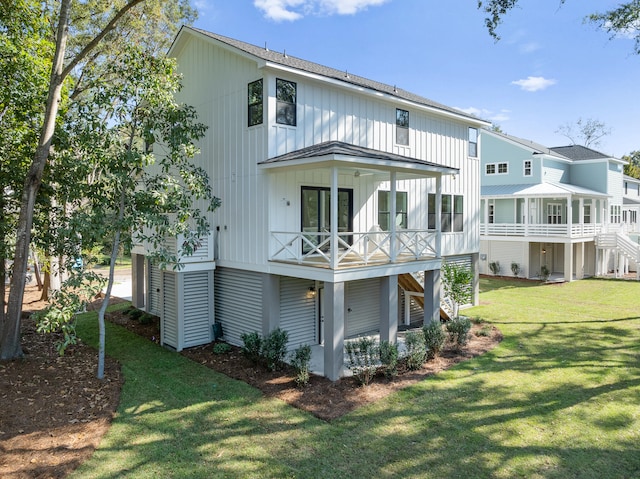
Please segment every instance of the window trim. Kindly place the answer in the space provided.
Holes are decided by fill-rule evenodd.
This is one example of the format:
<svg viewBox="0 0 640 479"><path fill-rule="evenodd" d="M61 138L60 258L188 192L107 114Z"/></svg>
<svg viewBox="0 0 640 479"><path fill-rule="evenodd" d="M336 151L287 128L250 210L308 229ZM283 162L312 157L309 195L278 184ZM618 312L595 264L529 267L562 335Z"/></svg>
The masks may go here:
<svg viewBox="0 0 640 479"><path fill-rule="evenodd" d="M296 82L279 78L276 78L276 123L278 124L295 127L297 126L297 84ZM280 82L289 84L293 85L294 97L293 102L280 98L278 94L279 90L278 85ZM280 105L287 105L292 106L293 116L292 122L284 121L280 121L281 115L279 115Z"/></svg>
<svg viewBox="0 0 640 479"><path fill-rule="evenodd" d="M441 198L440 223L441 233L460 233L465 231L464 227L465 219L465 196L454 194L442 194ZM428 193L427 202L427 229L430 231L435 231L436 217L436 193ZM461 206L461 212L456 212L456 205Z"/></svg>
<svg viewBox="0 0 640 479"><path fill-rule="evenodd" d="M247 90L247 101L248 105L247 110L248 117L247 118L247 123L248 127L260 125L264 123L264 83L262 78L261 78L252 82L248 83ZM251 103L251 86L257 84L261 84L261 90L260 100L253 103ZM260 120L259 122L253 123L251 122L252 118L252 108L259 106L261 111Z"/></svg>
<svg viewBox="0 0 640 479"><path fill-rule="evenodd" d="M409 145L410 112L407 110L396 108L396 144L407 146ZM401 138L405 138L407 142L400 141ZM403 117L406 116L406 122ZM401 135L400 133L404 133Z"/></svg>
<svg viewBox="0 0 640 479"><path fill-rule="evenodd" d="M532 160L524 160L523 165L523 176L525 177L529 177L533 175L532 170Z"/></svg>
<svg viewBox="0 0 640 479"><path fill-rule="evenodd" d="M485 176L492 175L505 175L509 174L509 162L496 162L490 163L485 164ZM501 167L504 167L505 171L500 171ZM493 171L489 172L490 166Z"/></svg>
<svg viewBox="0 0 640 479"><path fill-rule="evenodd" d="M473 127L468 127L468 156L474 158L478 158L478 129ZM472 141L472 137L473 139L475 141Z"/></svg>

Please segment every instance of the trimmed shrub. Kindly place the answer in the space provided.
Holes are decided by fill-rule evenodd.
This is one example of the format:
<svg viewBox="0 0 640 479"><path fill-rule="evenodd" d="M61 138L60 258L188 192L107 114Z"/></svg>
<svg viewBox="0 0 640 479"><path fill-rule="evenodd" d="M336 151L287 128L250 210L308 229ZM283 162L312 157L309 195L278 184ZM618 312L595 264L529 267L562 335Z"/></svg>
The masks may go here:
<svg viewBox="0 0 640 479"><path fill-rule="evenodd" d="M139 317L138 321L142 324L147 325L145 324L150 324L153 322L154 316L148 313L144 313Z"/></svg>
<svg viewBox="0 0 640 479"><path fill-rule="evenodd" d="M309 382L310 374L309 374L311 355L311 346L305 344L297 348L291 355L291 364L296 372L296 377L295 381L298 386L304 386Z"/></svg>
<svg viewBox="0 0 640 479"><path fill-rule="evenodd" d="M243 342L242 353L252 362L257 365L261 358L262 338L258 332L254 332L250 333L244 333L240 336Z"/></svg>
<svg viewBox="0 0 640 479"><path fill-rule="evenodd" d="M458 347L463 346L467 343L469 331L471 327L471 322L468 318L464 317L459 317L453 319L446 324L446 328L449 335L449 339L457 345Z"/></svg>
<svg viewBox="0 0 640 479"><path fill-rule="evenodd" d="M492 327L490 325L486 324L480 329L476 332L476 336L488 337L491 336L492 331Z"/></svg>
<svg viewBox="0 0 640 479"><path fill-rule="evenodd" d="M348 366L353 372L354 376L356 376L362 385L368 385L374 377L378 367L377 363L379 357L378 348L374 339L363 337L356 340L347 342L345 348L348 358Z"/></svg>
<svg viewBox="0 0 640 479"><path fill-rule="evenodd" d="M409 370L417 370L422 367L426 359L426 351L424 335L418 332L410 331L406 333L405 339L405 343L407 350L406 362Z"/></svg>
<svg viewBox="0 0 640 479"><path fill-rule="evenodd" d="M442 350L446 340L446 334L440 322L438 321L432 321L430 324L423 326L422 332L423 332L426 350L426 355L427 359L434 359Z"/></svg>
<svg viewBox="0 0 640 479"><path fill-rule="evenodd" d="M272 371L277 371L284 362L287 353L288 333L280 328L277 328L262 339L261 354L265 361L268 369Z"/></svg>
<svg viewBox="0 0 640 479"><path fill-rule="evenodd" d="M512 262L511 265L511 270L514 276L517 278L521 271L520 265L516 262Z"/></svg>
<svg viewBox="0 0 640 479"><path fill-rule="evenodd" d="M225 354L230 352L232 348L229 344L222 342L217 342L219 343L215 343L212 350L214 354Z"/></svg>
<svg viewBox="0 0 640 479"><path fill-rule="evenodd" d="M388 341L381 341L379 348L379 357L384 369L385 376L389 377L393 377L397 375L398 371L397 367L399 355L398 346L397 344L393 344Z"/></svg>
<svg viewBox="0 0 640 479"><path fill-rule="evenodd" d="M499 261L489 262L489 267L493 275L499 275L501 268Z"/></svg>

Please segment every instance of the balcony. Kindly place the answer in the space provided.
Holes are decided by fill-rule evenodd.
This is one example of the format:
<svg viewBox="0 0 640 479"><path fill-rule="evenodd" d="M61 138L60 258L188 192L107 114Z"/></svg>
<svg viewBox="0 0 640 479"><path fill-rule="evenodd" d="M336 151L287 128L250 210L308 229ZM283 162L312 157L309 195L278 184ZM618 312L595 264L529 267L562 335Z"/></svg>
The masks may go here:
<svg viewBox="0 0 640 479"><path fill-rule="evenodd" d="M394 233L385 231L355 232L338 232L334 240L337 246L332 248L332 235L329 231L311 232L291 232L275 231L271 232L271 243L274 253L269 256L271 261L310 266L335 270L345 268L425 260L439 258L439 236L435 231L402 229Z"/></svg>
<svg viewBox="0 0 640 479"><path fill-rule="evenodd" d="M487 236L518 236L523 237L527 236L546 237L560 237L575 238L594 237L603 229L603 225L599 223L575 224L533 224L511 223L482 223L480 226L480 234Z"/></svg>

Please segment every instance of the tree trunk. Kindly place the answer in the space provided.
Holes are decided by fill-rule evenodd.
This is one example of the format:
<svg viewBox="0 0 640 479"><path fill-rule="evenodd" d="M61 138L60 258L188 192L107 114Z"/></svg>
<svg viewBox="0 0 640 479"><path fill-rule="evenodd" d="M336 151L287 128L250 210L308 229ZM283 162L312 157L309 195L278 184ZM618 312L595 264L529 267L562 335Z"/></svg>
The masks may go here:
<svg viewBox="0 0 640 479"><path fill-rule="evenodd" d="M45 166L48 159L61 97L63 77L64 58L66 49L71 0L61 0L56 46L52 69L43 125L38 145L23 188L19 217L16 234L16 246L10 290L7 313L0 337L0 359L13 359L23 357L20 341L20 330L22 309L31 233L36 195L40 187Z"/></svg>

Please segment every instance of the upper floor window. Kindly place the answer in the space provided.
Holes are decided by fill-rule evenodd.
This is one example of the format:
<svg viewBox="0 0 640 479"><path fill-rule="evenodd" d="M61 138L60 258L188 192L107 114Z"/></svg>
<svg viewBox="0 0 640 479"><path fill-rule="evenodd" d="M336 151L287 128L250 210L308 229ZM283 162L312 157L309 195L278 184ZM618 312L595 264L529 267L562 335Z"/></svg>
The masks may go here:
<svg viewBox="0 0 640 479"><path fill-rule="evenodd" d="M500 163L492 163L486 164L485 169L485 175L502 174L508 174L508 162L502 162Z"/></svg>
<svg viewBox="0 0 640 479"><path fill-rule="evenodd" d="M405 110L401 109L396 109L396 143L403 145L409 145L409 112Z"/></svg>
<svg viewBox="0 0 640 479"><path fill-rule="evenodd" d="M390 191L378 191L378 224L383 231L390 231L391 227L391 196ZM408 209L407 192L396 191L396 195L395 220L397 228L403 229L407 229L407 213Z"/></svg>
<svg viewBox="0 0 640 479"><path fill-rule="evenodd" d="M530 160L525 160L524 163L524 176L532 176L532 161Z"/></svg>
<svg viewBox="0 0 640 479"><path fill-rule="evenodd" d="M610 223L615 224L619 224L621 221L621 206L619 205L611 205L610 210Z"/></svg>
<svg viewBox="0 0 640 479"><path fill-rule="evenodd" d="M488 218L487 220L489 224L494 224L495 220L495 205L494 203L490 203L489 205L488 203Z"/></svg>
<svg viewBox="0 0 640 479"><path fill-rule="evenodd" d="M478 132L477 128L470 127L468 130L469 153L469 157L478 157Z"/></svg>
<svg viewBox="0 0 640 479"><path fill-rule="evenodd" d="M297 86L295 82L280 79L276 79L276 122L285 125L296 126L296 112L297 90Z"/></svg>
<svg viewBox="0 0 640 479"><path fill-rule="evenodd" d="M547 224L563 224L562 215L562 205L557 203L548 203L547 206Z"/></svg>
<svg viewBox="0 0 640 479"><path fill-rule="evenodd" d="M625 181L624 184L624 193L625 195L628 194L628 182Z"/></svg>
<svg viewBox="0 0 640 479"><path fill-rule="evenodd" d="M258 125L263 123L263 80L261 79L248 84L248 126Z"/></svg>

